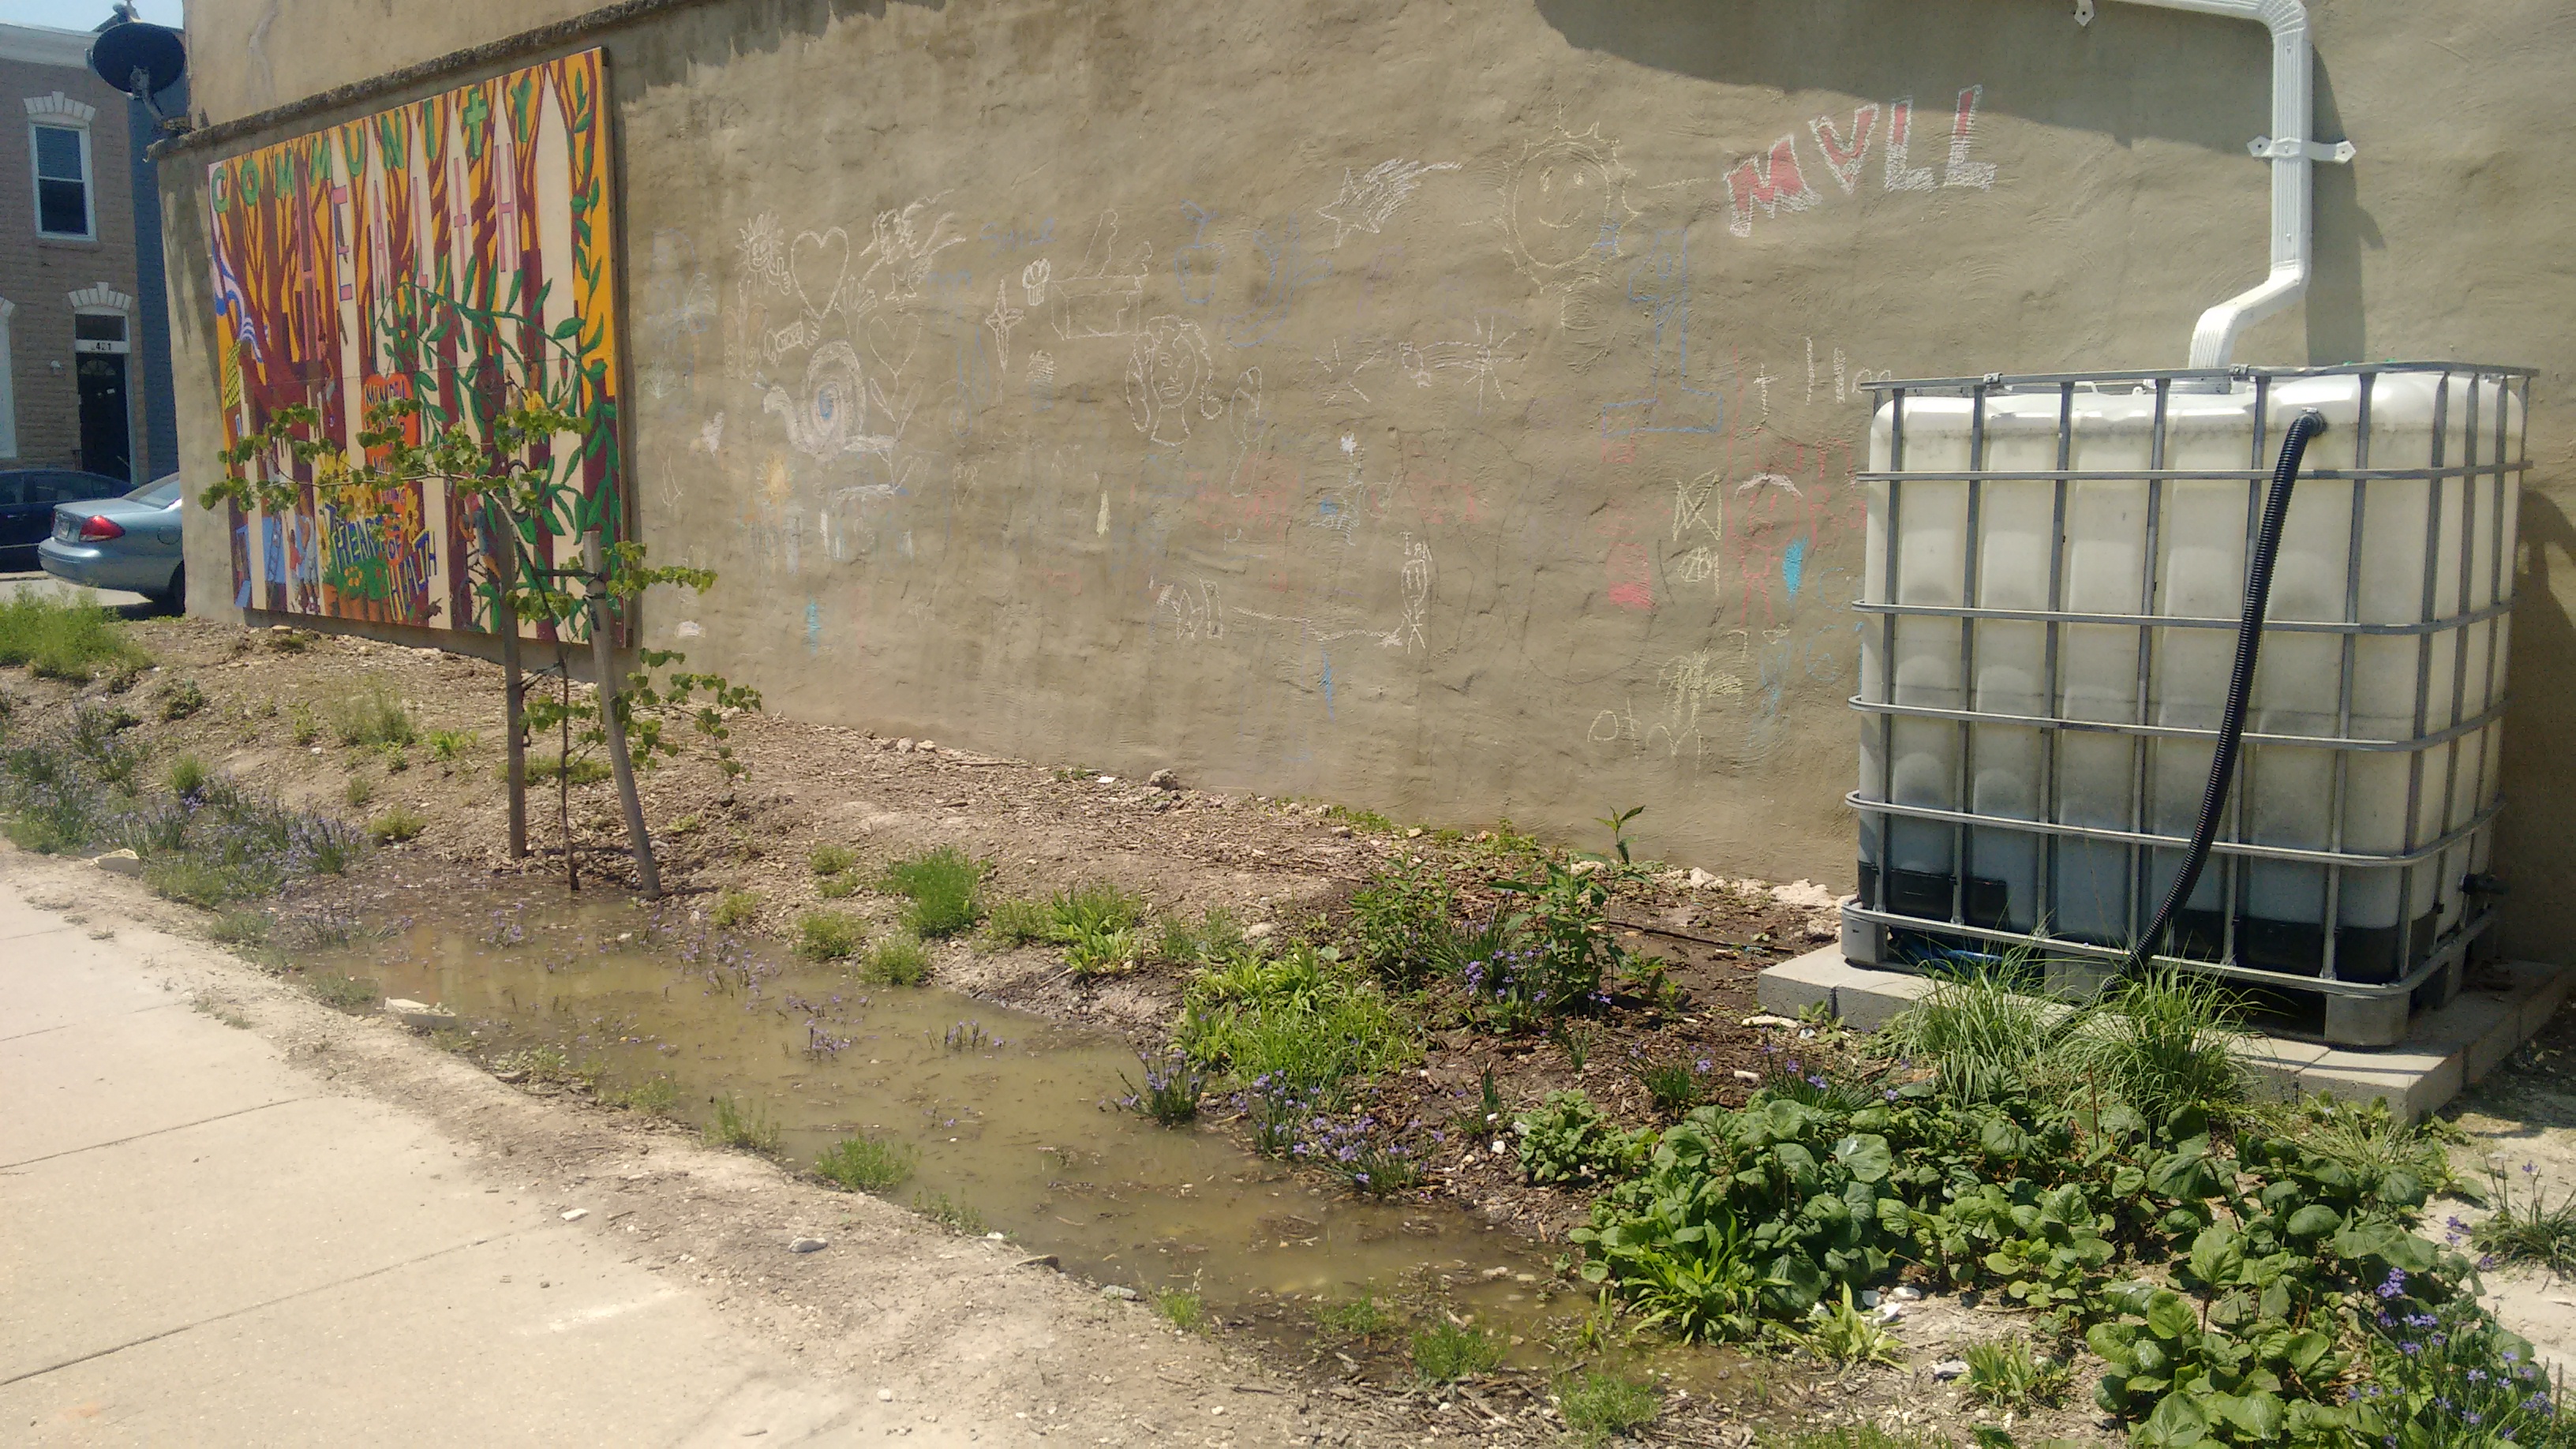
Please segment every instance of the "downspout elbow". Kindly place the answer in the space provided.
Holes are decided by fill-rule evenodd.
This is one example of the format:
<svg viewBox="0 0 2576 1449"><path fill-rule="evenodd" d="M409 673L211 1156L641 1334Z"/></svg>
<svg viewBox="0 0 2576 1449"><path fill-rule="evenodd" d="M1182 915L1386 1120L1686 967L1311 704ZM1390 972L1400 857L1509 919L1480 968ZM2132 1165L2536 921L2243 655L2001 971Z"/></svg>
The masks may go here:
<svg viewBox="0 0 2576 1449"><path fill-rule="evenodd" d="M2197 370L2228 367L2238 338L2247 327L2290 306L2304 295L2310 273L2313 180L2311 146L2313 58L2303 0L2126 0L2130 3L2238 18L2264 24L2272 44L2270 164L2272 173L2269 274L2260 285L2205 310L2195 327L2189 365Z"/></svg>

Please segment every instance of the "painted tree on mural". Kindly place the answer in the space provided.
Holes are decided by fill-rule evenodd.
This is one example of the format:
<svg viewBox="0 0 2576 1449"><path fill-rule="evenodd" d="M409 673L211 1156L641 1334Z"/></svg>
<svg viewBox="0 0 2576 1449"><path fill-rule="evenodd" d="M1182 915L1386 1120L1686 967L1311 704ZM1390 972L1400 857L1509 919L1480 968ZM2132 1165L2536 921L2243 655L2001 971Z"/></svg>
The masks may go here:
<svg viewBox="0 0 2576 1449"><path fill-rule="evenodd" d="M757 692L712 675L683 672L679 651L640 650L637 671L618 676L612 640L646 589L660 584L705 591L716 582L711 570L650 566L641 543L605 544L602 520L584 510L581 480L593 454L573 405L586 393L576 317L549 329L538 325L543 292L524 309L466 304L418 288L397 286L382 310L380 334L402 369L382 395L370 399L353 447L332 439L318 410L295 403L276 408L258 431L233 443L222 456L227 476L202 494L201 504L279 514L302 504L352 528L381 528L434 491L467 522L481 566L471 588L479 612L503 639L512 854L525 854L524 754L530 735L559 734L553 770L567 876L579 885L569 811L569 783L584 752L604 749L620 793L640 886L658 895L658 877L631 770L680 751L662 725L666 713L686 713L728 777L742 770L728 742L728 713L761 706ZM432 403L409 387L425 363L461 339L492 363ZM553 648L557 697L528 696L520 663L524 635ZM591 699L572 694L572 645L588 644L599 689ZM551 542L567 537L580 542L579 565L551 564Z"/></svg>

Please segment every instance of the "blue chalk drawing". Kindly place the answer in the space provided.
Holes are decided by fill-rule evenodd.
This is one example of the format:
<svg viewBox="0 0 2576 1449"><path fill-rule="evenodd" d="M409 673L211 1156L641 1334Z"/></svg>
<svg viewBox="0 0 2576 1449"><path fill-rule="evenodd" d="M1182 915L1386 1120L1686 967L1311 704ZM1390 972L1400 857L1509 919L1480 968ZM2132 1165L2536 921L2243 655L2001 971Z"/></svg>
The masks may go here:
<svg viewBox="0 0 2576 1449"><path fill-rule="evenodd" d="M1801 587L1804 560L1808 547L1808 539L1798 539L1790 542L1782 552L1781 567L1784 585L1790 600L1795 601Z"/></svg>
<svg viewBox="0 0 2576 1449"><path fill-rule="evenodd" d="M810 598L805 607L805 645L810 653L819 649L820 623L819 604Z"/></svg>

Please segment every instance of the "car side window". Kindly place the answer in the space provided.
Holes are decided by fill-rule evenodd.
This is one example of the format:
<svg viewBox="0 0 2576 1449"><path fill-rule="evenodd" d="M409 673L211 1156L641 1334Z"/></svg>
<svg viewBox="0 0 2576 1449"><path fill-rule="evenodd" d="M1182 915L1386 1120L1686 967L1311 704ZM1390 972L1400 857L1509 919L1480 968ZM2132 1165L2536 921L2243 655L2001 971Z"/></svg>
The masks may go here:
<svg viewBox="0 0 2576 1449"><path fill-rule="evenodd" d="M0 508L15 507L26 501L24 480L17 478L0 478Z"/></svg>
<svg viewBox="0 0 2576 1449"><path fill-rule="evenodd" d="M65 473L56 475L60 490L57 495L57 502L76 502L93 500L121 493L126 486L121 481L84 473Z"/></svg>

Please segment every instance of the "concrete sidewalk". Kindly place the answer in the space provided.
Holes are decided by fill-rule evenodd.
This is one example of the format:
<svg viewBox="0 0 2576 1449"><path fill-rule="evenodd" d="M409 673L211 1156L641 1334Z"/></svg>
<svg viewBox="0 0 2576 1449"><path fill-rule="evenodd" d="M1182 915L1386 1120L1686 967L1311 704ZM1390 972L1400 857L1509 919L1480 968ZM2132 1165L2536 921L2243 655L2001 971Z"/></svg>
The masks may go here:
<svg viewBox="0 0 2576 1449"><path fill-rule="evenodd" d="M26 902L0 860L0 1284L0 1441L12 1443L250 1445L632 1445L846 1441L882 1435L873 1402L854 1405L723 1321L698 1297L477 1172L429 1122L372 1100L340 1094L256 1035L193 1009L195 945L131 925L108 941Z"/></svg>

